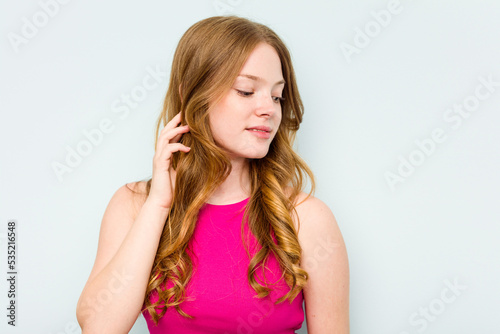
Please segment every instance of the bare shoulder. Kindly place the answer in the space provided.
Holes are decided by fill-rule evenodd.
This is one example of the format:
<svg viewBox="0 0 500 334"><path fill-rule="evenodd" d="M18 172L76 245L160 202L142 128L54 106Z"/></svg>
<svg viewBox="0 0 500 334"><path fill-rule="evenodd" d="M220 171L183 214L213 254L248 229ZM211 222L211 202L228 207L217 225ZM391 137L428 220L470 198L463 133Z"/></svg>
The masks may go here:
<svg viewBox="0 0 500 334"><path fill-rule="evenodd" d="M298 197L296 206L295 207L300 225L299 231L298 233L299 241L305 250L309 247L313 247L319 243L344 247L344 241L336 218L330 207L323 201L316 197L302 192Z"/></svg>
<svg viewBox="0 0 500 334"><path fill-rule="evenodd" d="M316 209L323 209L329 208L325 203L318 198L314 196L304 192L300 192L295 200L294 207L295 205L296 210L304 211L308 211Z"/></svg>
<svg viewBox="0 0 500 334"><path fill-rule="evenodd" d="M127 183L118 188L110 199L103 218L105 219L111 217L109 216L122 218L122 221L127 221L134 220L136 216L142 207L147 197L146 190L146 181L140 181L138 182L133 182Z"/></svg>
<svg viewBox="0 0 500 334"><path fill-rule="evenodd" d="M134 218L138 213L144 204L148 196L147 191L147 181L136 181L138 182L133 182L123 185L130 191L129 196L129 200L132 206Z"/></svg>
<svg viewBox="0 0 500 334"><path fill-rule="evenodd" d="M336 219L331 209L325 202L314 196L304 192L300 192L294 201L294 205L296 212L293 217L296 226L297 228L297 220L300 222L299 237L301 236L301 232L307 232L305 230L313 229L316 230L320 229L324 232L334 233L335 232L339 233Z"/></svg>
<svg viewBox="0 0 500 334"><path fill-rule="evenodd" d="M300 225L298 237L302 250L301 266L307 271L309 276L308 283L304 288L305 306L308 332L349 333L349 268L347 252L343 237L334 215L329 206L320 199L306 193L301 192L297 198L295 207Z"/></svg>
<svg viewBox="0 0 500 334"><path fill-rule="evenodd" d="M98 248L94 265L89 278L89 281L93 279L111 259L118 249L126 235L130 229L146 198L146 182L132 182L120 186L114 193L109 201L102 218L99 235Z"/></svg>

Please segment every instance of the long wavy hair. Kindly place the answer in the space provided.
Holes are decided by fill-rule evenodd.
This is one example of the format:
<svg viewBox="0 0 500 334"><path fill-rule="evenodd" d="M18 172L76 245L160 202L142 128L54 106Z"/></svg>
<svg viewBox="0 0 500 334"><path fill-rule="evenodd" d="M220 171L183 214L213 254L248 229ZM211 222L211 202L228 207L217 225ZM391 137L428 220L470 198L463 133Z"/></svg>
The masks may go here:
<svg viewBox="0 0 500 334"><path fill-rule="evenodd" d="M248 221L248 227L262 248L251 258L241 224L242 241L250 261L247 273L248 282L260 298L266 297L272 289L257 282L255 275L258 268L263 268L271 252L275 255L290 291L275 303L280 303L287 299L291 303L307 283L309 275L300 265L302 251L292 217L297 197L304 188L308 177L311 182L310 196L315 192L315 180L312 172L307 165L293 149L293 143L303 117L303 106L298 90L289 52L280 38L268 27L245 18L233 16L217 16L204 19L191 26L183 35L174 54L169 84L162 111L157 120L155 143L156 151L161 124L164 126L180 111L183 125L188 124L191 131L182 135L180 142L191 148L190 153L175 152L171 158L171 164L176 173L175 187L172 202L160 240L146 291L143 311L147 309L156 325L169 307L174 307L184 317L193 318L178 307L186 298L185 292L192 275L193 264L187 252L189 241L193 235L200 209L217 187L224 181L231 171L231 163L224 150L215 143L208 121L210 110L231 88L249 55L259 43L264 42L273 47L279 55L283 75L286 82L283 93L281 124L266 156L261 159L249 159L249 169L251 181L251 195L244 211L243 221ZM149 297L156 290L159 300L151 304ZM152 179L146 182L146 195L149 195ZM174 285L167 290L162 287L169 281ZM161 315L156 312L157 306L161 308Z"/></svg>

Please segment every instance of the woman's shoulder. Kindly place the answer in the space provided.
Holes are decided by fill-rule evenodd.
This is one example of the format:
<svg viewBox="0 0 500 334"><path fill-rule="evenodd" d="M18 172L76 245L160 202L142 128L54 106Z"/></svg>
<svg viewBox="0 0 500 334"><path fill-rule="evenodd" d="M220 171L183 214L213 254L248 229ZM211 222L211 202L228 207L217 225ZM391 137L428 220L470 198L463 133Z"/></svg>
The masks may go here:
<svg viewBox="0 0 500 334"><path fill-rule="evenodd" d="M336 221L332 211L326 203L320 199L310 194L301 191L296 197L294 201L294 207L296 212L293 216L296 227L297 227L297 222L296 224L297 217L300 222L301 229L313 229L318 228L320 224L331 224L336 225Z"/></svg>
<svg viewBox="0 0 500 334"><path fill-rule="evenodd" d="M306 209L310 210L322 205L322 204L325 205L322 201L311 194L301 191L300 191L295 198L293 202L293 204L296 210L300 210L302 211ZM292 188L288 187L285 192L288 196L290 196L292 192Z"/></svg>
<svg viewBox="0 0 500 334"><path fill-rule="evenodd" d="M147 198L147 181L132 181L134 182L126 183L125 186L126 187L135 194L142 196L146 196Z"/></svg>
<svg viewBox="0 0 500 334"><path fill-rule="evenodd" d="M127 206L128 212L130 212L134 219L144 204L148 196L147 191L147 181L135 181L124 184L120 187L116 192L114 196L120 201L122 206Z"/></svg>
<svg viewBox="0 0 500 334"><path fill-rule="evenodd" d="M148 181L135 181L126 184L128 188L132 190L136 195L137 197L145 200L147 198L148 194L147 189L147 185Z"/></svg>

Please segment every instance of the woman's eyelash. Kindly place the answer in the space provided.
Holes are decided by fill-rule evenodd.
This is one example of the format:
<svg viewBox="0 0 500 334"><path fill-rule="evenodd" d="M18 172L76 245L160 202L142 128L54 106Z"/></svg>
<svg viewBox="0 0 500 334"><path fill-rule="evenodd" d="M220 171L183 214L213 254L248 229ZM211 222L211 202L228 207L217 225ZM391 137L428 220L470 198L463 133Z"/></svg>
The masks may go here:
<svg viewBox="0 0 500 334"><path fill-rule="evenodd" d="M243 96L249 96L253 94L253 92L249 92L238 90L237 89L238 94L239 94Z"/></svg>
<svg viewBox="0 0 500 334"><path fill-rule="evenodd" d="M253 92L249 92L245 91L237 90L238 94L244 97L248 97L254 94ZM282 97L273 97L273 99L277 102L281 101L282 103L285 99Z"/></svg>

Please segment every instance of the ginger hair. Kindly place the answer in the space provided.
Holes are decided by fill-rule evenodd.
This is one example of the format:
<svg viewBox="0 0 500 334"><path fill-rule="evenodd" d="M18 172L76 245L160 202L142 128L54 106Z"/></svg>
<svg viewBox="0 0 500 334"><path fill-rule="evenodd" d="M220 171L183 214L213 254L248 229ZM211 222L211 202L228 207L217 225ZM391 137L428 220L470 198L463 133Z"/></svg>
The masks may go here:
<svg viewBox="0 0 500 334"><path fill-rule="evenodd" d="M277 34L266 26L241 17L231 16L217 16L204 19L191 26L181 38L174 55L169 83L162 111L157 120L155 146L156 150L161 125L165 126L177 113L181 111L182 125L189 124L190 131L182 136L180 142L191 148L190 153L174 152L171 161L172 168L177 172L173 200L158 246L145 296L143 311L147 309L156 324L169 307L174 307L183 317L192 318L179 307L186 298L186 288L192 276L193 264L187 252L188 244L194 232L199 211L215 189L224 181L231 171L230 161L222 148L215 143L209 126L208 117L212 105L220 100L231 88L247 58L258 44L264 42L273 47L279 55L283 75L286 82L283 92L282 119L275 137L272 141L267 155L261 159L250 159L251 195L245 209L243 221L248 221L248 227L262 248L251 258L247 274L248 282L260 298L266 297L272 291L267 285L263 286L255 278L256 269L263 267L271 252L276 256L290 291L275 303L280 303L287 299L291 303L307 283L308 274L300 265L302 251L292 217L295 201L305 185L307 176L311 182L311 190L308 196L314 193L315 183L312 171L293 149L293 143L303 117L303 105L299 94L289 51ZM154 290L158 293L160 299L153 304L148 298ZM241 224L241 235L248 257L249 252ZM162 285L171 280L173 287L163 290ZM149 195L152 179L146 182L146 194ZM161 306L162 311L159 315L155 308Z"/></svg>

